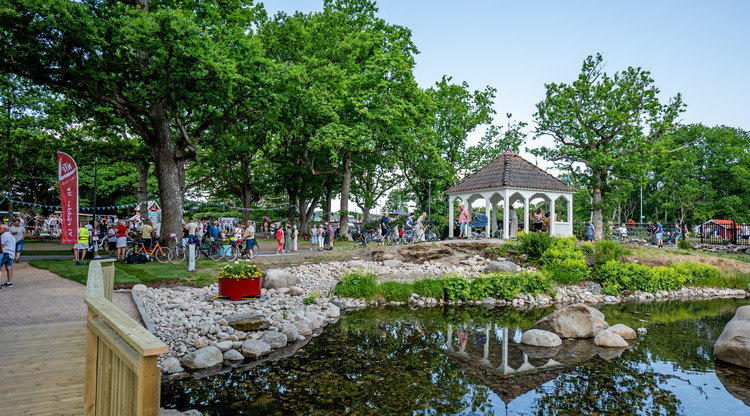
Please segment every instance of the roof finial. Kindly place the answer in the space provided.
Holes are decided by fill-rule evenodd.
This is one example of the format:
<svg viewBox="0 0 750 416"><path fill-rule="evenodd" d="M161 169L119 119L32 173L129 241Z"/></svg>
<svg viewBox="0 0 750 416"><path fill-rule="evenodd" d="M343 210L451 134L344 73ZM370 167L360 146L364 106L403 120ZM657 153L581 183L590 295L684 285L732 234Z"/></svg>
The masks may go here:
<svg viewBox="0 0 750 416"><path fill-rule="evenodd" d="M506 133L506 139L508 138L510 133L510 120L512 116L512 113L506 113L506 115L508 119L508 127ZM507 150L511 150L510 145L510 141L508 140L506 140L507 149Z"/></svg>

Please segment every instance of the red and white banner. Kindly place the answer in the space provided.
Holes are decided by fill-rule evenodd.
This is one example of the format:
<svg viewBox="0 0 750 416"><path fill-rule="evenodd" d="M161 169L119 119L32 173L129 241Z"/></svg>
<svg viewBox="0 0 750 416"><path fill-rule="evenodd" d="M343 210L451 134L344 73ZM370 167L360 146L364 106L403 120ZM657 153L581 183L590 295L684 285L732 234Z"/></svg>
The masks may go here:
<svg viewBox="0 0 750 416"><path fill-rule="evenodd" d="M61 207L62 244L76 244L78 241L78 210L79 206L78 195L78 173L77 166L72 157L65 153L61 152L57 152L58 174L59 185L60 187Z"/></svg>

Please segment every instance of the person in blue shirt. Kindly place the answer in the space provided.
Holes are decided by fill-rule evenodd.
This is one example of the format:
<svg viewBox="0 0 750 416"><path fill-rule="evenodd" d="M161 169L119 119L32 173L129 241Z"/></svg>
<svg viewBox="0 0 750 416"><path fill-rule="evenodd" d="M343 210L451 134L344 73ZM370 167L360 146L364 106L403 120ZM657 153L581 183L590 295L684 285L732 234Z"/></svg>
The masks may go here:
<svg viewBox="0 0 750 416"><path fill-rule="evenodd" d="M218 221L214 221L212 225L208 228L208 233L209 237L215 241L218 241L220 232L219 225Z"/></svg>
<svg viewBox="0 0 750 416"><path fill-rule="evenodd" d="M381 230L381 236L384 238L377 244L382 246L383 245L383 241L387 238L389 238L388 233L389 235L389 222L388 215L390 215L386 212L383 217L382 217L380 226Z"/></svg>
<svg viewBox="0 0 750 416"><path fill-rule="evenodd" d="M414 221L413 219L414 215L412 212L406 219L404 227L404 231L411 230L413 230L414 226Z"/></svg>
<svg viewBox="0 0 750 416"><path fill-rule="evenodd" d="M594 236L595 228L591 220L588 223L588 227L587 231L588 241L594 241Z"/></svg>
<svg viewBox="0 0 750 416"><path fill-rule="evenodd" d="M663 247L663 239L662 241L663 235L663 227L661 223L657 220L655 228L655 235L657 242L657 247Z"/></svg>

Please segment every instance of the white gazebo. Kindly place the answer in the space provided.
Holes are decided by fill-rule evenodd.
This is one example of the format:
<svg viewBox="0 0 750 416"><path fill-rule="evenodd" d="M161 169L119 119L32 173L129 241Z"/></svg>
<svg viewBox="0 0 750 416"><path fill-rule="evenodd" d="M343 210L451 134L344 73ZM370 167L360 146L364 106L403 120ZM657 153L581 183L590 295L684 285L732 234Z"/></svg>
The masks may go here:
<svg viewBox="0 0 750 416"><path fill-rule="evenodd" d="M573 206L573 194L578 191L526 160L514 152L508 150L494 159L488 164L446 191L449 197L449 238L454 236L454 202L458 199L464 202L470 213L472 204L479 199L485 199L486 213L490 219L486 228L487 235L492 236L497 229L497 205L503 203L503 239L509 239L509 220L507 207L522 203L524 208L522 217L518 212L519 221L523 219L525 232L529 232L529 203L536 199L542 199L549 203L548 210L552 215L550 222L550 235L569 236L573 234L572 220ZM564 204L559 211L565 211L559 220L555 208L557 203Z"/></svg>

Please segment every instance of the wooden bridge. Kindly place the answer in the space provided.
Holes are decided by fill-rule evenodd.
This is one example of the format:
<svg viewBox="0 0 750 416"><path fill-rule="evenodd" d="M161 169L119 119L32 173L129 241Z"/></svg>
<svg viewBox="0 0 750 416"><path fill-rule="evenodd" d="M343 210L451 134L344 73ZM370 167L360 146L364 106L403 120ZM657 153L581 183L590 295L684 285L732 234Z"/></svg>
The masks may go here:
<svg viewBox="0 0 750 416"><path fill-rule="evenodd" d="M167 346L126 315L111 303L114 269L114 264L108 263L104 268L98 260L90 264L85 301L88 306L88 321L58 323L30 326L0 328L0 415L159 415L160 371L156 363L157 354L167 352Z"/></svg>

